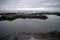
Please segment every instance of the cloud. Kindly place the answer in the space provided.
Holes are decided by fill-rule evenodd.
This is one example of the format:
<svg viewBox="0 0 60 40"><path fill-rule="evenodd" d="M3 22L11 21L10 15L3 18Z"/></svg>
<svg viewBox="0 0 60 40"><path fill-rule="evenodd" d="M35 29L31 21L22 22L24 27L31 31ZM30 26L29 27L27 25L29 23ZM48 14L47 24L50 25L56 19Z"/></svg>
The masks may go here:
<svg viewBox="0 0 60 40"><path fill-rule="evenodd" d="M0 10L3 10L4 9L4 10L22 10L24 7L25 9L27 8L27 9L29 10L31 9L32 10L33 8L39 8L40 10L44 10L45 11L46 9L49 9L47 11L50 10L50 11L53 10L53 11L59 11L60 10L60 0L0 0ZM28 9L29 7L30 9ZM35 10L35 9L34 10ZM45 10L44 10L45 9Z"/></svg>

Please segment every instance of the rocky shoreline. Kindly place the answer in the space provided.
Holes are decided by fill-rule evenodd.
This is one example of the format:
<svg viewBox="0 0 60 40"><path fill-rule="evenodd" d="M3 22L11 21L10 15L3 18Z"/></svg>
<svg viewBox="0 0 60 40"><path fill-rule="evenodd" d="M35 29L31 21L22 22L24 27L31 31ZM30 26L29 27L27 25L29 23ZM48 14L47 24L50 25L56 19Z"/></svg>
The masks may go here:
<svg viewBox="0 0 60 40"><path fill-rule="evenodd" d="M44 33L30 33L22 32L9 35L1 39L2 40L60 40L60 32L54 31L50 31L52 32Z"/></svg>

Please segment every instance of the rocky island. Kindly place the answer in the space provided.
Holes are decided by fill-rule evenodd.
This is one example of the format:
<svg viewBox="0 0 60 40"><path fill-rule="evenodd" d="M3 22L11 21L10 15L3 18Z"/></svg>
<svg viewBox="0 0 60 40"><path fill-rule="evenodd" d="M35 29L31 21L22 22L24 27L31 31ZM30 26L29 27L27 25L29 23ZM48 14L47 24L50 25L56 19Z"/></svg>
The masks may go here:
<svg viewBox="0 0 60 40"><path fill-rule="evenodd" d="M20 18L24 19L27 18L32 19L30 18L41 19L45 19L43 20L48 19L47 15L55 15L60 16L60 13L29 13L31 14L23 13L0 13L0 21L3 20L10 20L11 21L15 19Z"/></svg>

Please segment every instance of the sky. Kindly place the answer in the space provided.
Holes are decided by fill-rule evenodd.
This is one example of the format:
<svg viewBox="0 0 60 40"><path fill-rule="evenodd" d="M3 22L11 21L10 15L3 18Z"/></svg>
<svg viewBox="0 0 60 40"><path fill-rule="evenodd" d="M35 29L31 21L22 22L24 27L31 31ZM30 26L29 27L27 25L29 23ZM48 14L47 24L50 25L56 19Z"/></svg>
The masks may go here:
<svg viewBox="0 0 60 40"><path fill-rule="evenodd" d="M0 12L5 11L9 10L7 11L18 10L33 10L46 11L55 11L60 12L60 0L0 0Z"/></svg>

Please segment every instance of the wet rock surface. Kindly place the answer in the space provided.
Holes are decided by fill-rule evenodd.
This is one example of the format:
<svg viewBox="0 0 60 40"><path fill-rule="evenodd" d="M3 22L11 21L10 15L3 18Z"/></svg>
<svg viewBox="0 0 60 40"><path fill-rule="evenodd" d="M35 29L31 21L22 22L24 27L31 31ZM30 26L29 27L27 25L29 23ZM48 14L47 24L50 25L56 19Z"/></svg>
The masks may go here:
<svg viewBox="0 0 60 40"><path fill-rule="evenodd" d="M55 32L43 33L26 33L22 32L24 33L16 33L12 35L6 36L7 37L0 39L3 40L60 40L60 32Z"/></svg>

